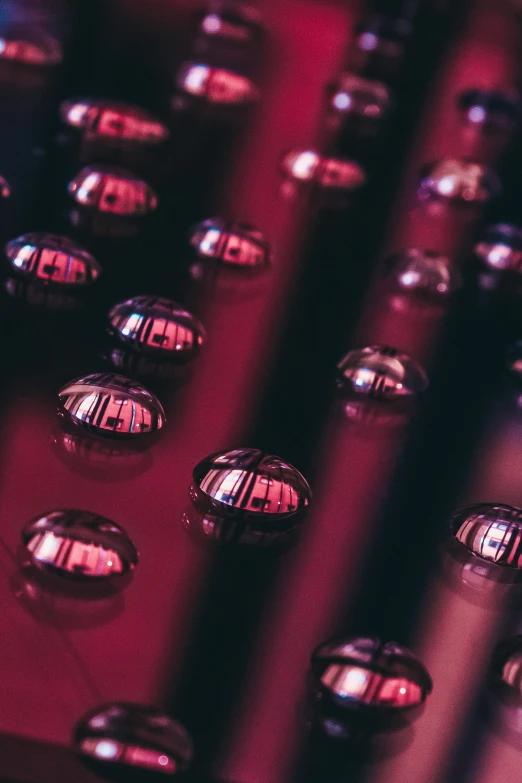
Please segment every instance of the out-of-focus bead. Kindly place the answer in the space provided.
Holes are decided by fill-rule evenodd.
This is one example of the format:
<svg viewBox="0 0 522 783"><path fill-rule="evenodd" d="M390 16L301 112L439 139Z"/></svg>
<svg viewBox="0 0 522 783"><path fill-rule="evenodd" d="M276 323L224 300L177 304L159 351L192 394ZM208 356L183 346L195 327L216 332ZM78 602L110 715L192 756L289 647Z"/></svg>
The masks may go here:
<svg viewBox="0 0 522 783"><path fill-rule="evenodd" d="M451 200L462 203L480 203L488 201L500 192L500 183L496 175L492 170L481 164L468 161L453 159L442 159L428 167L422 179L419 192L420 198L433 197Z"/></svg>

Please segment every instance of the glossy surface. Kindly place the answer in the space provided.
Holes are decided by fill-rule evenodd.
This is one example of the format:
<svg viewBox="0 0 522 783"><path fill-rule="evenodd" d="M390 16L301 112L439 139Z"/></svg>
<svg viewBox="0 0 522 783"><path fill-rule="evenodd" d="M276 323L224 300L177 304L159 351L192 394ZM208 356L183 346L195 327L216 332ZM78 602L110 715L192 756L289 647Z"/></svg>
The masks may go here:
<svg viewBox="0 0 522 783"><path fill-rule="evenodd" d="M429 251L425 251L415 248L411 248L388 259L389 274L391 279L403 290L422 295L427 295L436 299L443 299L454 293L461 284L461 277L456 268L455 263L445 256Z"/></svg>
<svg viewBox="0 0 522 783"><path fill-rule="evenodd" d="M506 224L496 224L486 228L479 240L473 247L474 254L481 262L491 269L496 270L503 270L520 271L522 264L522 229L514 225Z"/></svg>
<svg viewBox="0 0 522 783"><path fill-rule="evenodd" d="M119 375L108 373L98 373L75 379L61 389L58 396L60 415L72 423L88 430L95 434L110 437L137 437L161 429L165 422L165 414L159 400L141 384Z"/></svg>
<svg viewBox="0 0 522 783"><path fill-rule="evenodd" d="M362 77L356 74L347 72L342 75L332 91L330 102L331 111L338 113L344 117L348 115L356 115L371 121L379 121L389 111L391 102L390 89L385 83Z"/></svg>
<svg viewBox="0 0 522 783"><path fill-rule="evenodd" d="M354 161L324 156L314 150L293 150L284 156L281 163L283 173L287 178L300 182L312 183L320 189L331 190L345 190L350 192L358 189L366 182L366 174L360 165Z"/></svg>
<svg viewBox="0 0 522 783"><path fill-rule="evenodd" d="M451 523L452 534L468 550L475 555L483 559L505 567L517 569L522 567L522 513L520 509L506 505L486 503L466 507L458 511L454 516Z"/></svg>
<svg viewBox="0 0 522 783"><path fill-rule="evenodd" d="M74 201L82 207L94 209L99 212L124 217L139 217L155 210L158 204L158 197L154 190L143 180L129 172L103 165L87 166L79 172L70 183L68 189Z"/></svg>
<svg viewBox="0 0 522 783"><path fill-rule="evenodd" d="M403 710L419 706L432 690L431 678L422 663L411 651L393 642L383 642L373 638L356 637L342 641L323 644L314 651L312 658L312 668L316 687L337 705L349 710L355 708L386 710Z"/></svg>
<svg viewBox="0 0 522 783"><path fill-rule="evenodd" d="M215 258L227 266L248 268L252 269L266 267L272 260L273 256L269 245L262 232L254 226L245 223L233 222L228 222L221 218L211 218L200 223L191 230L190 243L195 250L197 255L202 258Z"/></svg>
<svg viewBox="0 0 522 783"><path fill-rule="evenodd" d="M351 351L338 363L338 386L342 392L352 392L356 395L364 395L370 398L385 400L390 400L413 396L425 390L428 384L428 380L424 371L417 362L405 354L387 346L369 346Z"/></svg>
<svg viewBox="0 0 522 783"><path fill-rule="evenodd" d="M131 769L140 769L152 773L171 775L186 771L190 764L193 754L192 740L181 724L156 708L127 703L114 702L104 705L89 713L77 724L74 734L74 746L78 753L101 764L118 766Z"/></svg>
<svg viewBox="0 0 522 783"><path fill-rule="evenodd" d="M206 333L201 323L180 305L167 299L148 296L138 296L115 305L108 314L109 323L108 330L110 336L135 351L174 360L187 361L197 356L206 339Z"/></svg>
<svg viewBox="0 0 522 783"><path fill-rule="evenodd" d="M240 516L277 522L303 510L310 504L311 492L307 482L298 470L279 458L251 448L243 448L211 454L194 468L192 484L189 491L190 498L196 507L204 513L209 512L227 517L235 517Z"/></svg>
<svg viewBox="0 0 522 783"><path fill-rule="evenodd" d="M145 144L157 144L167 139L170 134L169 129L150 113L141 108L123 103L101 99L87 98L65 100L60 107L60 114L62 119L67 125L79 129L89 137L120 140Z"/></svg>
<svg viewBox="0 0 522 783"><path fill-rule="evenodd" d="M212 67L204 63L192 62L186 62L181 66L177 76L177 85L179 90L188 95L211 105L237 107L249 104L258 100L259 92L252 80L245 76L228 69Z"/></svg>
<svg viewBox="0 0 522 783"><path fill-rule="evenodd" d="M36 25L12 24L3 27L0 31L0 61L6 61L32 67L45 67L58 65L62 61L63 55L59 40L48 34Z"/></svg>
<svg viewBox="0 0 522 783"><path fill-rule="evenodd" d="M259 11L255 6L240 2L234 2L230 0L215 0L207 4L207 9L200 22L200 31L203 35L239 45L244 45L248 43L259 33L260 19Z"/></svg>
<svg viewBox="0 0 522 783"><path fill-rule="evenodd" d="M22 540L31 561L36 567L44 569L69 579L90 581L109 580L122 576L134 569L138 562L138 552L128 536L120 526L101 516L90 512L73 509L51 511L38 517L27 524L22 531Z"/></svg>
<svg viewBox="0 0 522 783"><path fill-rule="evenodd" d="M445 159L432 164L427 170L422 179L420 190L421 197L432 196L464 203L480 203L488 201L500 192L500 184L497 177L492 170L481 164L463 160L451 159Z"/></svg>
<svg viewBox="0 0 522 783"><path fill-rule="evenodd" d="M97 280L101 273L101 267L91 254L70 238L64 236L39 232L34 232L19 237L8 242L5 247L5 251L13 272L17 275L31 278L40 284L52 286L80 287L87 287Z"/></svg>
<svg viewBox="0 0 522 783"><path fill-rule="evenodd" d="M459 98L458 105L464 120L468 123L481 126L488 129L509 129L519 121L521 112L520 96L516 91L486 90L472 89L463 92Z"/></svg>

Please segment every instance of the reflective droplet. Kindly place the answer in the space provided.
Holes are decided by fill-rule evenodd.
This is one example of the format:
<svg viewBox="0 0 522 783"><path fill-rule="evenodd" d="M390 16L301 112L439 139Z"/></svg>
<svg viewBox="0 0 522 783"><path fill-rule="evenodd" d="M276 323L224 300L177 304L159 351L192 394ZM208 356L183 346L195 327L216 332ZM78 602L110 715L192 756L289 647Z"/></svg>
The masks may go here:
<svg viewBox="0 0 522 783"><path fill-rule="evenodd" d="M419 194L422 199L430 196L465 203L480 203L488 201L499 193L501 188L498 178L492 170L481 164L463 160L449 159L443 159L428 167L422 179Z"/></svg>
<svg viewBox="0 0 522 783"><path fill-rule="evenodd" d="M110 703L100 707L89 713L77 724L74 733L74 745L77 752L81 755L100 764L106 764L154 773L173 775L187 770L193 758L193 746L192 741L186 730L176 721L156 708L127 703Z"/></svg>
<svg viewBox="0 0 522 783"><path fill-rule="evenodd" d="M180 305L167 299L149 296L136 296L113 307L109 313L109 334L120 342L138 352L181 362L189 361L197 356L206 338L205 330L200 322Z"/></svg>
<svg viewBox="0 0 522 783"><path fill-rule="evenodd" d="M465 91L459 96L458 105L465 123L489 129L510 129L519 121L521 112L520 101L520 95L515 91L471 89Z"/></svg>
<svg viewBox="0 0 522 783"><path fill-rule="evenodd" d="M516 226L507 224L495 224L487 228L473 249L475 256L488 267L494 270L501 270L522 271L522 229Z"/></svg>
<svg viewBox="0 0 522 783"><path fill-rule="evenodd" d="M54 66L60 63L64 57L60 43L56 39L42 31L38 27L20 24L6 25L0 29L0 61L6 61L36 67Z"/></svg>
<svg viewBox="0 0 522 783"><path fill-rule="evenodd" d="M203 63L187 62L182 65L177 76L177 86L183 93L212 105L223 106L240 106L249 104L258 100L260 91L248 77L223 68L215 68Z"/></svg>
<svg viewBox="0 0 522 783"><path fill-rule="evenodd" d="M36 518L27 524L22 531L22 540L26 550L35 566L55 574L77 580L108 580L123 576L133 570L138 562L138 553L131 540L120 526L101 516L90 512L73 509L51 511Z"/></svg>
<svg viewBox="0 0 522 783"><path fill-rule="evenodd" d="M425 390L428 385L428 380L424 371L418 363L407 355L387 346L370 346L350 351L341 361L338 366L338 386L343 391L383 400L390 400L413 396Z"/></svg>
<svg viewBox="0 0 522 783"><path fill-rule="evenodd" d="M348 72L341 75L332 92L332 96L330 100L330 107L333 112L342 116L355 115L366 120L377 122L384 117L389 110L391 102L390 90L386 84L375 80L364 78L353 73Z"/></svg>
<svg viewBox="0 0 522 783"><path fill-rule="evenodd" d="M74 241L64 236L37 232L33 232L19 237L8 242L5 247L5 251L13 272L19 275L32 278L34 281L47 286L88 287L101 275L101 268L97 261L90 254Z"/></svg>
<svg viewBox="0 0 522 783"><path fill-rule="evenodd" d="M388 712L408 710L421 705L432 691L432 681L426 669L417 657L408 649L393 642L383 642L375 638L354 637L342 641L325 643L319 646L312 655L312 671L317 691L342 710L365 712L371 711Z"/></svg>
<svg viewBox="0 0 522 783"><path fill-rule="evenodd" d="M416 293L436 300L446 298L455 292L461 283L461 278L454 263L447 257L434 252L411 248L388 259L389 275L401 290Z"/></svg>
<svg viewBox="0 0 522 783"><path fill-rule="evenodd" d="M142 434L151 433L161 429L165 422L165 415L162 405L156 397L138 382L112 373L98 373L75 379L62 388L59 393L59 414L72 423L101 436L122 437L137 437Z"/></svg>
<svg viewBox="0 0 522 783"><path fill-rule="evenodd" d="M406 19L392 17L379 14L370 14L358 27L357 32L356 45L358 49L367 54L376 54L387 60L396 60L401 58L403 54L405 43L412 31L411 23Z"/></svg>
<svg viewBox="0 0 522 783"><path fill-rule="evenodd" d="M221 218L211 218L198 224L191 230L190 243L199 257L217 259L228 266L242 267L251 269L265 267L272 261L273 256L269 245L261 231L253 226L243 223L226 221Z"/></svg>
<svg viewBox="0 0 522 783"><path fill-rule="evenodd" d="M77 204L85 208L92 208L98 212L127 217L138 217L143 216L155 210L158 204L158 197L154 190L142 179L126 171L100 164L83 168L69 184L69 192Z"/></svg>
<svg viewBox="0 0 522 783"><path fill-rule="evenodd" d="M522 568L522 510L506 505L500 504L484 503L465 507L456 512L451 521L451 529L454 537L470 552L480 558L504 567L516 569Z"/></svg>
<svg viewBox="0 0 522 783"><path fill-rule="evenodd" d="M149 112L139 107L105 99L83 98L64 101L61 105L60 112L61 118L67 125L79 129L90 137L110 139L147 145L160 143L166 140L170 135L168 128Z"/></svg>
<svg viewBox="0 0 522 783"><path fill-rule="evenodd" d="M193 470L193 481L189 490L190 500L201 513L225 517L252 519L257 521L276 522L304 510L311 500L311 491L305 479L297 469L277 457L265 454L257 449L248 448L217 452L200 462Z"/></svg>
<svg viewBox="0 0 522 783"><path fill-rule="evenodd" d="M326 189L352 191L361 187L366 182L366 174L359 164L354 161L335 158L324 156L314 150L294 150L285 154L281 162L283 173L287 178L301 182L312 183L321 189Z"/></svg>
<svg viewBox="0 0 522 783"><path fill-rule="evenodd" d="M242 2L233 2L229 0L216 0L210 3L201 20L200 31L203 35L231 43L242 45L250 43L260 33L260 15L257 8Z"/></svg>

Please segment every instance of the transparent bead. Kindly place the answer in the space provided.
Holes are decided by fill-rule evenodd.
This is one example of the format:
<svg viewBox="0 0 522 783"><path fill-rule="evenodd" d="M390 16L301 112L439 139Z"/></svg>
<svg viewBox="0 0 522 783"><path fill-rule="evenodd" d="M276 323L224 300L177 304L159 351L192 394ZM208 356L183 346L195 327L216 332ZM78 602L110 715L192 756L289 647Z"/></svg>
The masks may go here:
<svg viewBox="0 0 522 783"><path fill-rule="evenodd" d="M484 503L465 507L456 512L451 521L451 528L453 536L470 552L480 558L504 567L516 569L522 568L522 510L506 505L500 504Z"/></svg>
<svg viewBox="0 0 522 783"><path fill-rule="evenodd" d="M98 373L75 379L62 388L59 393L59 403L58 412L67 421L102 436L121 437L137 437L141 435L154 432L162 428L165 422L165 413L159 400L140 383L112 373Z"/></svg>
<svg viewBox="0 0 522 783"><path fill-rule="evenodd" d="M136 296L113 307L109 313L109 334L119 342L135 351L178 361L187 361L197 356L206 338L205 330L200 322L180 305L165 298L146 296Z"/></svg>
<svg viewBox="0 0 522 783"><path fill-rule="evenodd" d="M199 257L217 259L227 266L242 267L251 269L265 267L272 261L273 257L270 247L263 234L255 227L245 223L225 221L221 218L211 218L198 224L191 230L190 243Z"/></svg>
<svg viewBox="0 0 522 783"><path fill-rule="evenodd" d="M507 224L496 224L487 228L473 248L474 255L488 267L494 270L522 271L522 230L516 226Z"/></svg>
<svg viewBox="0 0 522 783"><path fill-rule="evenodd" d="M458 106L465 122L472 125L495 130L510 129L519 121L521 112L520 101L520 95L515 91L470 89L463 92L458 99Z"/></svg>
<svg viewBox="0 0 522 783"><path fill-rule="evenodd" d="M399 399L413 396L425 390L428 385L428 380L424 371L418 363L407 355L387 346L374 345L351 351L342 359L338 366L338 386L343 391L376 399L385 400Z"/></svg>
<svg viewBox="0 0 522 783"><path fill-rule="evenodd" d="M34 67L45 67L57 65L62 62L63 56L62 48L58 40L47 34L37 27L20 24L0 26L0 62L4 61L16 63Z"/></svg>
<svg viewBox="0 0 522 783"><path fill-rule="evenodd" d="M42 285L61 286L84 288L90 286L101 274L101 267L92 255L75 242L67 237L59 235L38 232L34 232L19 237L8 242L4 248L13 273L30 278Z"/></svg>
<svg viewBox="0 0 522 783"><path fill-rule="evenodd" d="M361 187L366 182L366 174L360 165L354 161L335 158L322 155L314 150L294 150L285 154L281 162L283 174L289 179L305 183L312 183L320 189L354 191Z"/></svg>
<svg viewBox="0 0 522 783"><path fill-rule="evenodd" d="M401 290L415 293L435 299L443 299L455 292L461 284L461 278L453 262L447 257L434 252L412 248L388 258L389 275Z"/></svg>
<svg viewBox="0 0 522 783"><path fill-rule="evenodd" d="M64 123L83 132L89 137L111 139L148 145L161 143L167 139L170 135L168 128L149 112L141 108L123 103L101 99L79 98L65 101L61 104L60 115Z"/></svg>
<svg viewBox="0 0 522 783"><path fill-rule="evenodd" d="M245 45L249 43L258 36L260 29L260 14L256 7L240 2L233 2L229 0L216 0L209 4L200 22L200 32L204 35L234 44Z"/></svg>
<svg viewBox="0 0 522 783"><path fill-rule="evenodd" d="M354 115L368 120L379 121L389 110L391 103L391 97L389 87L382 82L362 77L353 73L348 72L341 75L332 92L330 106L333 111L343 116Z"/></svg>
<svg viewBox="0 0 522 783"><path fill-rule="evenodd" d="M102 213L108 213L115 216L132 217L138 217L143 216L155 210L158 204L158 197L154 190L142 179L126 171L100 164L83 168L70 183L68 189L75 202L82 207L91 208Z"/></svg>
<svg viewBox="0 0 522 783"><path fill-rule="evenodd" d="M481 164L468 161L452 159L443 159L428 167L422 179L419 194L421 198L434 197L451 200L463 203L480 203L488 201L500 192L500 184L496 175L492 170Z"/></svg>
<svg viewBox="0 0 522 783"><path fill-rule="evenodd" d="M177 76L177 85L181 92L212 105L232 107L246 105L257 101L259 97L259 90L248 77L224 68L212 67L203 63L187 62L181 66Z"/></svg>
<svg viewBox="0 0 522 783"><path fill-rule="evenodd" d="M302 475L296 468L277 457L265 454L257 449L248 448L213 453L194 468L192 483L189 490L189 496L194 506L202 513L225 517L243 518L256 521L277 522L305 510L311 499L311 492L308 484Z"/></svg>
<svg viewBox="0 0 522 783"><path fill-rule="evenodd" d="M255 520L250 516L240 514L235 517L220 515L213 513L201 513L195 506L190 506L182 512L182 525L195 543L207 549L219 547L235 548L245 551L253 552L269 550L279 553L288 549L296 542L299 529L300 514L295 514L278 521L276 525L268 525L265 516Z"/></svg>
<svg viewBox="0 0 522 783"><path fill-rule="evenodd" d="M358 26L356 42L357 48L367 54L375 54L387 60L396 60L401 58L403 54L405 43L412 31L411 23L406 19L390 17L378 14L371 14Z"/></svg>
<svg viewBox="0 0 522 783"><path fill-rule="evenodd" d="M25 548L35 566L52 573L75 580L111 580L125 575L134 569L138 562L138 552L130 539L123 529L112 521L94 513L73 509L50 511L29 522L22 531L22 540Z"/></svg>
<svg viewBox="0 0 522 783"><path fill-rule="evenodd" d="M156 708L127 703L114 702L101 706L87 714L77 725L74 732L74 747L80 755L104 765L114 765L133 770L172 775L186 771L190 765L193 755L193 745L190 737L182 725Z"/></svg>
<svg viewBox="0 0 522 783"><path fill-rule="evenodd" d="M421 705L432 691L432 681L425 667L412 652L394 642L383 642L375 638L354 637L345 640L322 644L313 652L311 665L316 688L324 697L342 710L364 712L374 711L381 712L405 711Z"/></svg>

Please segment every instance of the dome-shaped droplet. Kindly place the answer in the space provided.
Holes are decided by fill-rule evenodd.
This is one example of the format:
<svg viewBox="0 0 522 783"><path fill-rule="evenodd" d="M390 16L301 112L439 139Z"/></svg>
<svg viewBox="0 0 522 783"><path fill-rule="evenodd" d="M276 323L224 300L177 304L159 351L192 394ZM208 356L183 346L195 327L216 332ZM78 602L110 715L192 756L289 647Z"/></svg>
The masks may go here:
<svg viewBox="0 0 522 783"><path fill-rule="evenodd" d="M216 452L202 461L193 469L193 480L189 492L190 499L201 513L225 517L241 517L269 522L276 522L304 510L311 500L311 491L304 477L296 468L277 457L266 454L256 449L245 448L228 451Z"/></svg>
<svg viewBox="0 0 522 783"><path fill-rule="evenodd" d="M91 208L99 212L117 216L132 217L143 216L155 210L158 204L158 198L155 192L145 181L134 175L123 170L100 164L83 168L69 184L69 192L77 204L85 208Z"/></svg>
<svg viewBox="0 0 522 783"><path fill-rule="evenodd" d="M90 285L101 275L101 267L92 255L75 242L67 237L59 235L38 232L34 232L19 237L8 242L4 248L13 273L30 278L43 285L68 286L82 288Z"/></svg>
<svg viewBox="0 0 522 783"><path fill-rule="evenodd" d="M354 637L349 639L321 644L312 654L312 670L316 689L336 706L348 710L386 712L402 711L420 706L432 690L432 681L426 669L417 657L408 649L393 642L383 642L375 638Z"/></svg>
<svg viewBox="0 0 522 783"><path fill-rule="evenodd" d="M398 399L412 396L426 389L428 382L425 372L417 362L407 355L387 346L370 346L350 351L341 361L338 366L338 386L343 391L378 399Z"/></svg>
<svg viewBox="0 0 522 783"><path fill-rule="evenodd" d="M289 179L304 182L312 183L322 190L336 190L353 191L361 187L366 182L366 174L360 165L354 161L324 156L314 150L293 150L285 154L281 162L283 174Z"/></svg>
<svg viewBox="0 0 522 783"><path fill-rule="evenodd" d="M37 26L20 24L14 24L0 27L0 62L5 61L36 67L54 66L60 63L63 57L62 49L59 41L47 34Z"/></svg>
<svg viewBox="0 0 522 783"><path fill-rule="evenodd" d="M496 175L492 170L481 164L464 160L450 159L443 159L429 166L421 181L420 192L421 197L431 196L466 203L480 203L488 201L500 192L500 184Z"/></svg>
<svg viewBox="0 0 522 783"><path fill-rule="evenodd" d="M102 516L85 511L73 509L52 511L37 517L26 525L21 533L24 546L34 565L55 574L79 580L104 580L122 576L134 569L138 561L138 552L129 537L120 526Z"/></svg>
<svg viewBox="0 0 522 783"><path fill-rule="evenodd" d="M465 122L471 125L494 129L509 129L517 123L521 113L520 96L517 91L470 89L465 91L459 96L458 105Z"/></svg>
<svg viewBox="0 0 522 783"><path fill-rule="evenodd" d="M190 242L199 257L214 258L229 266L251 268L259 268L268 265L272 259L271 249L262 232L253 226L243 223L226 221L221 218L211 218L196 225L191 231Z"/></svg>
<svg viewBox="0 0 522 783"><path fill-rule="evenodd" d="M260 15L257 7L241 2L234 2L230 0L216 0L210 3L202 16L200 24L200 32L205 36L240 45L247 45L260 33Z"/></svg>
<svg viewBox="0 0 522 783"><path fill-rule="evenodd" d="M436 299L442 299L454 293L461 283L461 278L454 263L447 257L434 252L413 248L411 248L388 259L389 275L401 290L409 291Z"/></svg>
<svg viewBox="0 0 522 783"><path fill-rule="evenodd" d="M487 228L473 248L475 256L488 267L494 270L522 271L522 229L514 225L506 224L495 224Z"/></svg>
<svg viewBox="0 0 522 783"><path fill-rule="evenodd" d="M256 101L259 96L259 91L252 81L246 76L224 68L217 68L203 63L193 62L186 62L181 67L177 76L177 87L186 95L212 105L221 106L242 106Z"/></svg>
<svg viewBox="0 0 522 783"><path fill-rule="evenodd" d="M159 400L140 383L112 373L98 373L75 379L62 388L59 393L59 414L69 421L98 435L117 437L135 437L161 429L165 422L165 413Z"/></svg>
<svg viewBox="0 0 522 783"><path fill-rule="evenodd" d="M168 128L149 112L139 107L106 99L84 98L66 100L61 104L60 111L61 118L67 125L79 129L90 137L112 139L137 143L147 145L160 143L166 140L170 134Z"/></svg>
<svg viewBox="0 0 522 783"><path fill-rule="evenodd" d="M504 567L513 568L522 568L522 510L503 504L484 503L465 507L456 512L451 521L451 529L454 537L470 552L483 559Z"/></svg>
<svg viewBox="0 0 522 783"><path fill-rule="evenodd" d="M391 100L389 87L385 84L376 80L365 78L353 73L347 72L342 74L332 91L330 102L331 109L344 117L352 115L371 121L378 121L383 118L390 108Z"/></svg>
<svg viewBox="0 0 522 783"><path fill-rule="evenodd" d="M83 756L104 765L116 765L134 770L171 775L183 772L189 767L193 756L193 746L191 738L181 724L156 708L127 703L109 703L89 712L77 725L74 732L74 745L77 752Z"/></svg>
<svg viewBox="0 0 522 783"><path fill-rule="evenodd" d="M206 338L205 330L200 322L180 305L167 299L149 296L136 296L113 307L109 313L109 334L119 342L137 352L149 354L161 358L179 361L187 361L197 356Z"/></svg>

